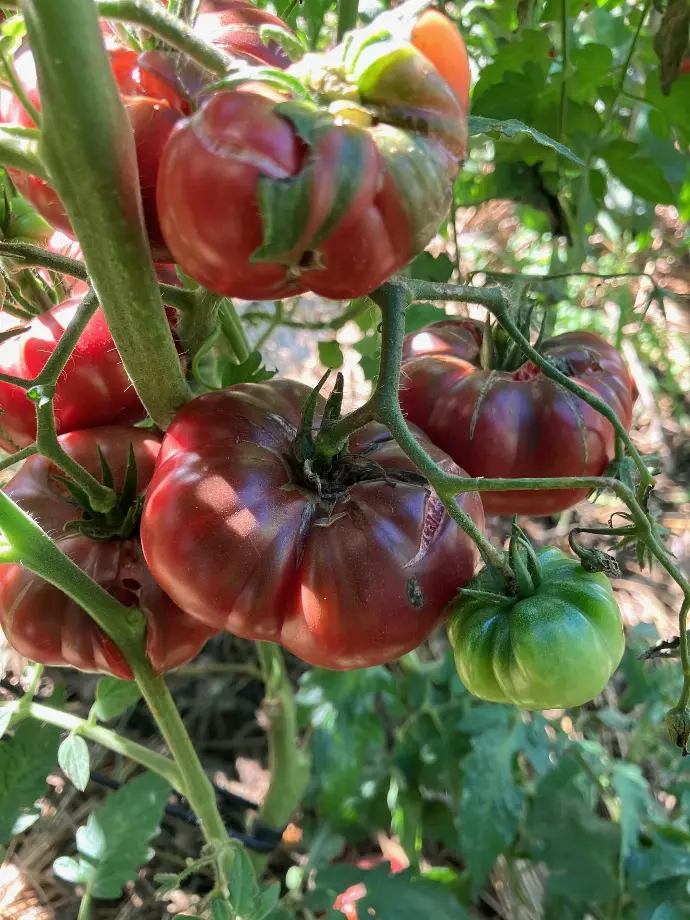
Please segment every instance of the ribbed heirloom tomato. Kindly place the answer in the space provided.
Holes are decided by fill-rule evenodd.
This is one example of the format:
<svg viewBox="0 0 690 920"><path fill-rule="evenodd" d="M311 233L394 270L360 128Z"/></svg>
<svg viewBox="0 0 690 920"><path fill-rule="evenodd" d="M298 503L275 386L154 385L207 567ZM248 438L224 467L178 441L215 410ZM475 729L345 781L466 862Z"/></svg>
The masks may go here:
<svg viewBox="0 0 690 920"><path fill-rule="evenodd" d="M407 417L473 476L510 478L599 476L614 457L615 441L612 425L586 403L546 377L529 361L512 371L479 367L484 326L472 320L446 320L429 326L406 338L401 376L400 403ZM609 405L626 428L630 427L636 390L621 355L610 345L594 333L582 331L563 334L546 340L539 350L566 374ZM545 515L564 510L586 497L588 489L488 492L482 494L484 510L491 513Z"/></svg>
<svg viewBox="0 0 690 920"><path fill-rule="evenodd" d="M624 650L624 637L620 613L609 581L605 574L586 572L578 560L568 557L554 546L536 551L541 580L527 596L492 600L490 595L461 597L453 606L449 623L449 634L459 675L469 691L482 699L494 702L509 702L528 710L557 708L581 705L600 693L620 661ZM484 569L471 583L470 590L492 592L495 584L492 575Z"/></svg>
<svg viewBox="0 0 690 920"><path fill-rule="evenodd" d="M146 416L145 410L125 370L102 311L99 307L79 339L67 365L58 379L53 402L57 429L60 433L107 424L137 422ZM32 319L26 326L26 330L0 343L0 368L3 373L31 380L42 370L81 303L81 296L69 299ZM35 405L27 398L25 389L0 381L0 447L12 453L34 442L36 435ZM23 325L20 320L3 313L0 317L0 326L5 329Z"/></svg>
<svg viewBox="0 0 690 920"><path fill-rule="evenodd" d="M155 672L165 672L193 658L214 631L186 615L167 597L152 577L144 561L136 530L122 538L111 536L107 520L99 522L103 528L98 539L64 527L82 519L81 511L55 476L60 472L43 456L30 457L3 491L38 523L84 572L126 606L139 606L147 621L146 652ZM118 648L83 609L57 589L19 564L0 565L0 623L9 643L22 654L35 661L56 666L67 665L87 671L102 671L123 679L132 679L131 671ZM67 453L97 477L102 469L96 447L100 448L113 475L115 490L123 491L131 443L136 463L136 493L142 493L150 480L161 444L158 438L142 430L117 425L63 435L59 441ZM114 529L123 522L110 519Z"/></svg>
<svg viewBox="0 0 690 920"><path fill-rule="evenodd" d="M452 88L413 42L392 37L382 17L330 53L307 55L287 71L305 89L284 92L254 83L212 96L195 115L177 126L165 150L158 183L158 207L164 238L179 265L193 278L218 293L250 299L283 297L309 290L331 298L350 298L371 291L403 266L429 243L449 210L452 181L467 151L466 93L470 71ZM466 55L457 59L458 73L467 68ZM456 30L457 47L465 49Z"/></svg>
<svg viewBox="0 0 690 920"><path fill-rule="evenodd" d="M265 384L246 384L198 397L183 408L169 428L146 499L141 530L143 550L155 579L183 610L217 629L224 628L244 638L276 642L311 664L334 669L360 668L393 660L421 643L441 619L445 605L472 576L477 553L474 544L450 519L437 498L384 428L371 424L351 437L350 453L319 474L311 462L300 459L298 430L308 387L282 379ZM484 517L477 493L464 495L459 503L480 527ZM454 463L420 436L426 448L446 470L457 470Z"/></svg>

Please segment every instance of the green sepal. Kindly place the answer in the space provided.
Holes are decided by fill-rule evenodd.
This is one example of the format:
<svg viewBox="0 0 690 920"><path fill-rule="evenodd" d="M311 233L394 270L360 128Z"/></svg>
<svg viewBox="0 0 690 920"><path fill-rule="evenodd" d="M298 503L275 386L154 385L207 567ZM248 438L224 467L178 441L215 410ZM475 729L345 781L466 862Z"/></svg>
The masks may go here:
<svg viewBox="0 0 690 920"><path fill-rule="evenodd" d="M300 424L295 441L294 453L299 462L312 458L314 453L314 416L320 392L331 374L330 368L325 373L304 402Z"/></svg>
<svg viewBox="0 0 690 920"><path fill-rule="evenodd" d="M344 375L339 371L336 376L336 381L330 395L327 400L324 410L321 423L321 429L324 430L335 422L339 420L341 414L344 394Z"/></svg>
<svg viewBox="0 0 690 920"><path fill-rule="evenodd" d="M301 102L288 102L277 107L278 114L292 123L299 137L314 150L327 132L336 131L340 145L331 180L334 186L331 207L319 225L314 227L309 238L304 237L311 213L315 164L311 157L296 176L286 179L260 178L258 185L258 196L263 228L263 242L251 256L251 262L281 262L287 264L298 264L303 253L316 247L333 229L347 212L359 191L366 162L366 147L370 142L365 131L355 126L337 125L331 116Z"/></svg>
<svg viewBox="0 0 690 920"><path fill-rule="evenodd" d="M114 508L105 513L94 511L91 507L88 495L79 485L59 473L52 473L51 478L65 489L82 511L81 518L67 522L64 527L65 534L77 533L98 541L129 538L134 534L138 526L143 504L143 496L137 495L137 476L136 459L132 442L130 440L127 465L122 490L119 494ZM107 488L114 488L114 481L112 471L99 445L97 449L101 470L102 484Z"/></svg>

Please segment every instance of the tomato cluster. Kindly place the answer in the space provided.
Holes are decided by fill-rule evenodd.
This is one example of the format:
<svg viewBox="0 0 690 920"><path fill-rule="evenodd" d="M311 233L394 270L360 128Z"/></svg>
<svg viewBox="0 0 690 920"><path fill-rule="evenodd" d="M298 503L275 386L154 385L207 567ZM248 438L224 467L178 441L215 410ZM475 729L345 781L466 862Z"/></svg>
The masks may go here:
<svg viewBox="0 0 690 920"><path fill-rule="evenodd" d="M115 509L97 515L47 458L33 455L4 489L82 570L126 607L139 607L146 620L146 654L157 673L189 661L212 634L225 629L245 639L275 642L313 665L336 669L368 667L394 660L418 646L451 611L450 635L460 676L476 695L529 708L578 704L600 691L623 652L620 622L608 582L550 548L532 559L531 576L493 596L497 572L485 571L473 579L479 550L389 433L377 423L362 427L331 457L312 432L332 422L340 407L290 380L243 384L198 396L181 409L163 438L132 426L146 415L99 308L89 321L55 387L53 408L61 446L70 457L118 493ZM161 278L169 279L171 261L210 291L248 299L279 298L308 290L343 300L368 293L408 263L434 236L450 204L452 183L466 153L469 68L464 42L450 21L433 10L418 16L403 38L388 13L335 49L291 64L282 48L260 40L261 25L287 26L245 0L225 0L201 11L197 33L250 64L246 82L228 89L209 86L210 77L175 52L124 49L106 25L102 28L112 70L132 125L149 244ZM487 367L487 327L472 319L435 323L405 340L400 400L419 442L441 469L451 474L506 478L599 475L614 455L614 432L608 421L530 364ZM130 665L107 634L70 598L17 563L0 565L0 623L13 647L37 661L132 677ZM636 391L619 354L597 336L583 332L558 336L541 344L541 354L608 405L628 428ZM30 381L44 368L88 288L78 281L70 297L0 342L2 373ZM485 512L546 514L569 507L587 494L582 488L562 491L515 491L461 494L456 504L480 532ZM0 381L0 448L16 452L36 439L35 411L23 387ZM16 185L43 216L67 236L45 243L59 251L70 246L71 224L54 189L46 181L12 170ZM41 108L32 53L17 57L17 74L34 108ZM0 119L31 127L33 119L8 90L1 89ZM2 314L4 334L19 322Z"/></svg>

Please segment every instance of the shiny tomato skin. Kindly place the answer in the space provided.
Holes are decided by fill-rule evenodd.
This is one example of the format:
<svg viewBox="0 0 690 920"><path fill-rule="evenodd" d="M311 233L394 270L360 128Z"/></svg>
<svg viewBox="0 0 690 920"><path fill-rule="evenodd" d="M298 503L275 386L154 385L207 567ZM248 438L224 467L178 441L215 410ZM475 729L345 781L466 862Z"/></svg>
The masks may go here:
<svg viewBox="0 0 690 920"><path fill-rule="evenodd" d="M275 110L275 101L255 93L232 91L218 94L205 103L198 114L177 125L166 148L160 170L157 201L163 236L180 267L197 281L217 293L251 300L292 296L308 289L334 300L355 297L375 289L410 259L413 249L408 216L401 204L401 197L372 136L360 128L345 124L323 132L308 152L294 125ZM304 225L290 257L258 262L254 255L264 240L264 226L260 209L259 188L262 179L289 180L302 170L308 160L311 172L308 213L299 216ZM311 252L309 244L333 206L337 174L349 143L357 146L360 172L357 187L346 208Z"/></svg>
<svg viewBox="0 0 690 920"><path fill-rule="evenodd" d="M472 362L478 362L482 340L484 324L474 319L453 319L439 321L406 336L403 345L403 359L423 356L448 354Z"/></svg>
<svg viewBox="0 0 690 920"><path fill-rule="evenodd" d="M471 78L468 55L463 38L454 23L443 14L435 10L427 10L420 15L413 28L410 39L414 47L418 50L430 61L452 90L466 113L469 107L469 95Z"/></svg>
<svg viewBox="0 0 690 920"><path fill-rule="evenodd" d="M278 298L298 293L307 289L288 277L284 266L273 263L250 263L251 255L262 242L263 231L257 193L258 177L287 178L296 174L302 165L303 147L289 122L276 115L272 100L251 93L230 92L214 95L193 118L180 123L174 131L164 153L158 180L158 213L164 237L177 262L187 274L211 290L245 299Z"/></svg>
<svg viewBox="0 0 690 920"><path fill-rule="evenodd" d="M271 25L279 27L288 32L292 32L291 28L279 18L267 10L260 9L245 0L225 0L213 10L202 10L197 19L194 31L202 38L216 45L226 52L243 58L254 64L262 64L275 68L286 69L290 63L289 57L275 42L263 43L259 31L262 25Z"/></svg>
<svg viewBox="0 0 690 920"><path fill-rule="evenodd" d="M555 547L544 547L535 552L542 578L531 595L513 598L506 606L505 599L492 600L489 592L495 591L494 576L484 568L473 581L471 589L485 592L484 597L461 596L450 606L449 635L459 676L467 689L477 697L491 702L510 703L527 710L555 709L582 705L601 692L620 662L626 647L620 612L609 580L605 574L585 571L578 559L566 555Z"/></svg>
<svg viewBox="0 0 690 920"><path fill-rule="evenodd" d="M78 508L65 499L65 489L52 478L58 471L45 457L36 456L29 458L3 490L42 527L80 568L126 606L138 605L148 620L146 650L154 670L162 672L178 666L195 656L213 631L185 615L156 584L146 566L138 539L96 541L82 535L64 533L64 525L80 516ZM0 624L9 642L20 654L44 664L108 673L122 679L132 679L131 670L116 646L81 608L60 591L19 564L0 565ZM101 449L113 473L116 489L122 489L130 442L136 458L139 491L143 492L151 477L161 442L157 437L141 429L118 425L64 434L59 441L69 455L95 475L101 476L97 444Z"/></svg>
<svg viewBox="0 0 690 920"><path fill-rule="evenodd" d="M444 606L473 574L477 548L448 517L436 497L419 484L359 481L330 509L312 490L296 483L290 462L291 447L309 388L293 381L281 380L263 384L246 384L196 398L181 410L167 432L142 516L141 536L146 559L157 581L183 610L216 629L224 628L244 638L276 642L311 664L343 671L393 660L420 644L443 617ZM368 426L353 436L350 447L388 472L415 469L381 426ZM481 527L484 515L477 494L468 494L458 501ZM424 440L425 446L446 470L456 469L447 457Z"/></svg>
<svg viewBox="0 0 690 920"><path fill-rule="evenodd" d="M158 171L163 150L175 124L182 117L185 106L178 94L162 80L138 67L136 53L128 49L116 48L109 51L111 65L122 93L125 107L132 127L136 149L144 216L154 259L169 262L171 258L162 238L159 226L155 199ZM39 178L11 168L10 173L19 191L49 224L69 236L75 237L70 220L56 191L50 184ZM35 66L31 52L27 51L18 56L16 63L17 71L28 97L40 111L40 103ZM0 118L6 122L14 122L29 127L34 126L32 120L14 95L3 89L0 93Z"/></svg>
<svg viewBox="0 0 690 920"><path fill-rule="evenodd" d="M107 325L103 311L99 308L87 325L65 369L58 379L54 401L55 416L58 433L116 423L129 423L141 420L146 413L126 372ZM0 343L0 368L2 372L32 380L43 368L81 302L81 297L73 297L31 320L25 332ZM0 448L12 452L32 444L36 434L35 407L21 388L0 381ZM22 325L21 321L7 316L4 320L5 329Z"/></svg>
<svg viewBox="0 0 690 920"><path fill-rule="evenodd" d="M431 440L474 476L497 478L600 476L614 456L615 440L612 425L590 406L544 376L530 361L513 372L481 370L476 366L478 355L469 360L447 353L423 355L419 346L417 356L404 361L401 373L400 404L409 420L424 430ZM618 352L601 338L590 332L570 332L545 341L541 353L558 364L578 383L605 401L629 430L636 393L628 369ZM546 515L565 510L588 496L590 489L488 492L481 494L486 513ZM470 356L463 346L460 353ZM427 329L433 335L433 325Z"/></svg>

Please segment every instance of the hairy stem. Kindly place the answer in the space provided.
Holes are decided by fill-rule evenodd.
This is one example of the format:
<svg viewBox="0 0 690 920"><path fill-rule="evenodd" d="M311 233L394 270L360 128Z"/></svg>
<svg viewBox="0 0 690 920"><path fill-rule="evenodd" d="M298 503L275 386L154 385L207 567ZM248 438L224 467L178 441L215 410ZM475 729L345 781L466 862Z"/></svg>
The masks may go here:
<svg viewBox="0 0 690 920"><path fill-rule="evenodd" d="M233 59L217 47L201 39L186 22L169 12L160 4L149 3L144 0L97 0L98 13L104 18L122 21L140 26L178 50L183 52L202 67L214 74L223 75L235 66Z"/></svg>

